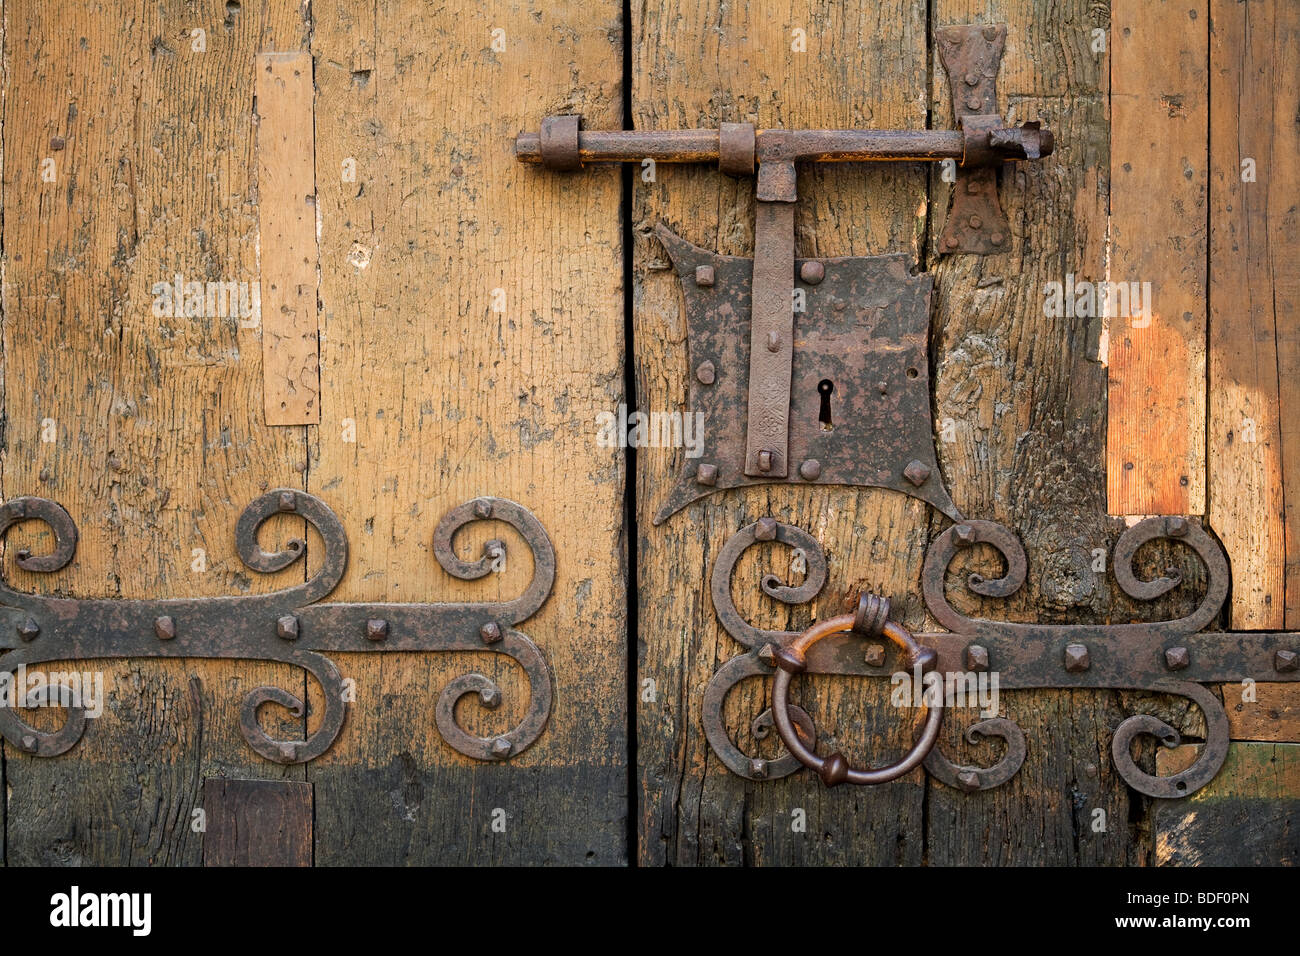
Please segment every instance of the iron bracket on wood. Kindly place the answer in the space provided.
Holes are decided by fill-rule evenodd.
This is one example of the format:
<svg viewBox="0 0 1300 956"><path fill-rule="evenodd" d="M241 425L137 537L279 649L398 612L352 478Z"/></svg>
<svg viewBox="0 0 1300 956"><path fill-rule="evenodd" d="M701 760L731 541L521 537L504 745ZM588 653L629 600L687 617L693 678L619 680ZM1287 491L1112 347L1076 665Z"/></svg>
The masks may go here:
<svg viewBox="0 0 1300 956"><path fill-rule="evenodd" d="M940 243L947 251L996 252L1010 234L997 204L995 169L1005 162L1046 157L1053 149L1052 134L1035 122L1007 128L996 115L995 80L1006 30L1001 26L941 30L941 49L974 80L958 112L958 130L758 130L748 123L722 123L718 129L667 131L583 131L578 115L548 116L537 133L521 133L515 142L518 161L555 170L580 170L585 164L610 162L717 163L723 173L755 176L755 239L753 260L718 256L683 241L662 225L657 230L684 284L690 329L691 411L704 411L706 456L684 464L680 479L654 518L657 525L689 503L722 488L779 481L888 487L924 499L955 519L959 517L938 474L926 377L930 278L910 275L904 256L799 260L795 255L796 164L805 162L954 161L962 172L964 226L955 244ZM997 213L977 225L972 203L989 206Z"/></svg>
<svg viewBox="0 0 1300 956"><path fill-rule="evenodd" d="M808 713L792 705L787 714L765 710L755 718L750 731L760 741L776 726L788 750L773 760L747 756L731 739L722 715L727 694L743 680L796 672L883 677L920 671L954 676L966 686L981 675L997 675L999 690L1051 688L1108 688L1176 695L1190 700L1205 714L1206 738L1194 763L1174 776L1149 775L1135 762L1129 747L1137 736L1150 735L1169 748L1182 742L1177 730L1152 715L1129 716L1114 730L1110 756L1119 774L1134 789L1153 798L1178 798L1194 792L1215 777L1228 753L1229 726L1224 707L1206 684L1251 681L1300 681L1300 632L1205 632L1217 617L1228 595L1229 565L1221 546L1193 519L1173 516L1147 518L1125 530L1116 543L1111 564L1120 589L1135 600L1155 600L1184 583L1176 569L1144 582L1133 571L1138 549L1159 538L1194 550L1206 570L1206 590L1195 610L1175 620L1094 625L1026 624L971 618L956 611L945 597L949 566L957 555L983 545L998 553L1005 568L997 578L968 574L964 586L981 597L1010 598L1025 582L1028 562L1018 537L997 522L970 520L950 526L929 545L922 572L923 597L932 617L947 631L915 634L915 643L924 653L910 655L880 638L891 626L888 600L863 594L856 614L817 625L803 633L757 629L739 614L731 597L732 573L745 550L762 542L777 542L803 551L808 569L802 583L792 588L770 573L758 581L761 592L789 606L813 600L826 584L827 562L819 542L804 530L766 517L738 531L724 546L714 566L711 588L716 614L725 631L750 650L722 664L705 688L702 723L711 747L731 772L752 780L783 778L801 767L794 751L813 751L817 732ZM1001 758L989 767L956 765L935 746L924 757L924 768L939 781L967 792L996 787L1014 777L1028 753L1024 733L1012 720L994 716L969 726L965 738L996 737L1005 745ZM828 783L843 782L846 768L831 757L816 759L819 771Z"/></svg>
<svg viewBox="0 0 1300 956"><path fill-rule="evenodd" d="M482 579L508 551L505 540L488 541L479 560L461 561L451 546L456 533L471 522L494 520L513 526L530 548L534 564L533 578L521 596L506 602L418 604L370 603L319 603L340 583L347 565L348 541L338 516L320 498L299 490L279 488L257 498L242 513L236 525L236 549L246 567L270 574L305 559L305 539L292 538L283 550L266 553L258 543L258 529L275 515L302 518L319 532L325 548L317 570L304 583L270 593L231 597L154 600L78 599L18 592L0 574L0 684L20 706L62 706L67 716L58 731L41 731L25 723L13 707L0 706L0 734L22 752L47 758L68 752L82 737L88 716L72 687L42 681L32 690L19 677L32 665L56 661L138 658L245 659L290 664L307 670L321 686L323 711L315 729L296 740L273 739L258 722L259 707L269 703L288 709L295 717L307 718L307 705L295 694L276 687L254 687L243 699L239 728L250 747L268 760L284 764L304 763L321 755L333 744L344 724L347 708L344 678L327 654L446 651L495 653L511 658L525 671L531 693L525 715L511 731L487 738L469 734L456 723L455 708L461 697L475 693L485 708L499 707L502 691L487 675L471 673L455 678L440 691L433 716L440 733L456 751L478 760L502 760L523 751L537 739L548 721L553 693L551 672L543 653L523 632L513 629L543 607L555 578L555 550L542 524L524 507L507 499L482 497L453 508L439 521L433 536L434 557L446 572L462 580ZM0 505L0 538L21 521L38 520L54 533L54 550L39 557L20 550L16 564L27 571L50 573L64 568L74 557L78 536L72 517L57 503L40 497L20 497Z"/></svg>

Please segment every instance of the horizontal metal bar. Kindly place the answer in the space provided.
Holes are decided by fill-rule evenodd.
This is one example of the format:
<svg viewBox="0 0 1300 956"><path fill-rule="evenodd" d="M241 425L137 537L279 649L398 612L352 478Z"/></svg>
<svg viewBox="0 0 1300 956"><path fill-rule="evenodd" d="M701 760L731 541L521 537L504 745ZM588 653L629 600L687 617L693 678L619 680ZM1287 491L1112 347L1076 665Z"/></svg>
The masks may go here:
<svg viewBox="0 0 1300 956"><path fill-rule="evenodd" d="M782 155L787 160L818 162L905 161L961 160L964 154L963 137L961 131L905 130L760 130L755 134L759 163L764 159L763 137L770 133L778 133L783 140ZM720 156L719 129L665 131L583 131L579 133L579 157L582 163L640 162L646 159L668 163L716 163ZM523 132L516 139L516 156L519 161L532 166L543 163L539 133Z"/></svg>

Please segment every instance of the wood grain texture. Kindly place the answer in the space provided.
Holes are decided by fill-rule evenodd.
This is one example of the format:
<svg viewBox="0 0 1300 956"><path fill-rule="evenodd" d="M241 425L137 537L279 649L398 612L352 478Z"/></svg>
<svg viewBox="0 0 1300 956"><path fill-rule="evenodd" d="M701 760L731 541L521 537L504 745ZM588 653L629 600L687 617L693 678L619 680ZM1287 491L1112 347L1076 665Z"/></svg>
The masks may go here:
<svg viewBox="0 0 1300 956"><path fill-rule="evenodd" d="M251 593L303 580L300 566L267 579L246 570L233 550L235 520L246 503L268 488L300 480L294 465L305 464L301 431L266 429L261 421L261 343L236 317L159 315L154 284L173 280L255 282L257 217L253 196L252 58L259 48L292 49L307 32L296 7L275 4L195 9L183 4L100 3L79 8L75 20L58 4L16 2L5 5L4 262L3 344L5 356L3 494L41 494L64 503L79 524L82 539L74 564L53 576L26 575L7 563L6 575L18 588L86 596L145 598ZM251 753L238 732L238 709L244 693L261 683L300 688L303 676L293 668L252 663L103 661L106 709L74 751L54 759L32 759L5 746L10 864L198 864L202 840L190 825L204 775L302 779L302 768L282 769ZM49 537L21 527L7 543L46 551ZM265 547L300 529L286 522L264 534ZM273 734L285 712L270 708L264 723ZM192 571L196 547L206 553L207 571ZM40 175L45 157L55 164L53 183ZM55 423L54 441L40 440L46 419ZM205 30L205 52L195 51L195 29ZM33 714L48 727L57 714Z"/></svg>
<svg viewBox="0 0 1300 956"><path fill-rule="evenodd" d="M1254 701L1242 700L1244 691L1241 684L1227 684L1221 686L1232 739L1239 740L1285 742L1300 742L1300 684L1288 683L1260 683L1253 685Z"/></svg>
<svg viewBox="0 0 1300 956"><path fill-rule="evenodd" d="M1207 36L1209 24L1206 0L1117 0L1112 6L1110 38L1111 134L1110 257L1106 273L1091 273L1089 280L1150 284L1150 312L1139 317L1119 315L1107 319L1109 388L1107 447L1108 509L1114 515L1203 514L1205 510L1206 355Z"/></svg>
<svg viewBox="0 0 1300 956"><path fill-rule="evenodd" d="M255 61L258 126L257 138L260 271L263 289L262 330L266 425L320 424L320 381L317 301L318 267L316 211L313 62L309 51L260 53Z"/></svg>
<svg viewBox="0 0 1300 956"><path fill-rule="evenodd" d="M476 670L500 683L504 703L494 713L466 700L460 721L472 733L504 732L522 715L528 683L499 655L341 655L340 666L356 679L358 699L335 747L307 769L316 791L317 864L618 863L626 860L626 594L623 576L623 452L597 445L596 415L623 401L620 185L617 170L590 170L570 176L525 167L513 158L513 137L549 114L579 111L593 127L620 127L622 23L619 3L562 2L529 11L523 5L484 3L440 9L410 0L363 8L336 0L314 4L322 281L322 421L311 431L310 488L335 503L352 542L348 574L334 595L338 600L493 601L518 595L532 574L526 546L502 523L477 521L453 542L458 555L477 558L489 537L507 540L507 571L476 582L457 581L438 568L430 543L443 512L481 494L512 498L532 510L548 530L559 559L555 589L543 610L519 627L547 653L557 694L548 727L532 749L499 765L470 761L451 749L434 727L433 704L450 679ZM495 810L504 811L505 833L491 829ZM355 182L342 173L347 160L355 161Z"/></svg>
<svg viewBox="0 0 1300 956"><path fill-rule="evenodd" d="M1157 801L1153 829L1156 865L1183 866L1294 866L1300 858L1300 744L1234 743L1216 779L1184 800ZM1193 762L1201 746L1190 744L1158 752L1155 766L1162 776L1179 772Z"/></svg>
<svg viewBox="0 0 1300 956"><path fill-rule="evenodd" d="M1082 320L1044 314L1044 286L1069 274L1092 281L1103 278L1109 184L1108 57L1092 50L1093 30L1106 29L1105 10L1082 1L1050 6L1027 1L989 4L945 1L935 6L934 26L975 22L1007 23L1007 44L998 81L999 107L1011 122L1040 120L1055 132L1056 150L1047 160L1002 171L1000 197L1011 223L1012 242L1006 254L982 257L950 255L937 259L933 346L936 418L952 420L956 441L939 447L953 497L964 515L1000 521L1020 536L1029 559L1028 581L1011 600L973 603L965 590L949 591L969 613L1012 621L1099 622L1125 615L1160 620L1167 610L1158 605L1135 608L1118 593L1111 574L1092 571L1098 550L1108 556L1123 525L1106 518L1105 427L1106 371L1096 359L1098 328ZM1135 798L1114 770L1108 755L1111 730L1139 704L1107 691L1003 691L1000 705L1028 737L1028 756L1017 777L995 790L968 795L932 782L927 806L929 863L972 865L1124 865L1142 862L1148 854L1140 824L1129 822ZM947 718L938 745L953 758L988 766L1000 753L993 742L972 750L960 738L973 717L956 711ZM951 124L951 96L936 57L932 97L936 128ZM995 555L974 555L971 570L1001 574ZM935 214L943 214L949 187L934 174ZM1094 809L1106 811L1108 828L1096 833L1091 826Z"/></svg>
<svg viewBox="0 0 1300 956"><path fill-rule="evenodd" d="M203 836L203 864L208 867L246 866L307 867L312 865L312 786L305 782L209 778L204 783L203 802L207 828Z"/></svg>
<svg viewBox="0 0 1300 956"><path fill-rule="evenodd" d="M1229 622L1236 629L1265 629L1300 626L1300 615L1287 613L1287 577L1300 559L1287 545L1300 540L1300 429L1294 421L1300 398L1295 372L1300 371L1300 279L1296 264L1300 243L1296 222L1296 198L1300 191L1300 139L1295 118L1300 73L1295 50L1300 37L1300 11L1286 0L1236 4L1213 0L1210 54L1212 203L1209 364L1210 406L1209 455L1211 524L1226 548L1234 575ZM1253 182L1244 181L1246 161L1253 163ZM1294 486L1287 496L1284 478Z"/></svg>
<svg viewBox="0 0 1300 956"><path fill-rule="evenodd" d="M912 626L922 621L917 582L929 519L923 503L882 490L761 486L716 494L652 529L651 518L677 477L684 451L651 448L637 454L639 680L655 680L656 696L638 707L639 859L644 864L915 864L924 861L924 780L919 771L887 786L829 791L808 771L777 781L751 783L733 775L714 757L703 734L699 707L705 686L718 666L745 649L720 629L708 594L710 573L722 544L739 528L767 514L811 531L827 550L831 573L816 603L791 609L760 595L757 580L767 570L791 582L789 549L778 545L753 550L739 563L732 586L738 608L760 626L802 629L814 619L837 613L863 588L887 594ZM923 9L794 2L758 17L743 4L674 2L633 4L633 125L637 130L713 127L722 121L791 128L925 128L927 31ZM680 288L651 229L660 220L690 241L726 254L753 255L754 178L733 178L711 169L660 165L655 184L634 180L635 288L634 330L638 409L650 411L682 410L686 401L687 357ZM926 198L925 170L914 164L867 167L836 165L799 169L796 254L841 256L904 252L918 256ZM889 706L887 681L816 677L797 681L793 696L814 716L823 748L839 748L858 766L894 758L907 749L911 724ZM748 725L766 706L765 682L754 678L735 689L724 710L733 739L748 754L771 756L777 741L755 742ZM807 52L792 52L793 28L806 31ZM796 808L806 814L806 832L792 830Z"/></svg>

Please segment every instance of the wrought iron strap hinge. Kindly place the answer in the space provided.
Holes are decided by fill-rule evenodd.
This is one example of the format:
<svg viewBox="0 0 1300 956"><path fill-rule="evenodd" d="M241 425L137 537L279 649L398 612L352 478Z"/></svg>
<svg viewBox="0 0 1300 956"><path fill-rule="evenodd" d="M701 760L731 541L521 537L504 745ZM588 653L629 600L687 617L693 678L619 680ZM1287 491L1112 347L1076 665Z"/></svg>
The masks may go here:
<svg viewBox="0 0 1300 956"><path fill-rule="evenodd" d="M546 117L538 133L521 133L515 142L518 160L553 170L576 170L587 164L613 162L716 163L724 173L755 176L755 239L753 260L714 255L681 239L661 224L657 233L673 260L685 288L688 312L692 410L704 413L705 452L699 460L686 463L679 481L655 517L656 525L692 501L726 487L780 481L889 487L924 499L955 519L959 516L940 480L934 453L925 360L929 323L929 277L911 276L903 256L797 259L795 253L796 164L804 162L952 161L958 168L953 214L940 245L945 252L1001 252L1010 234L996 194L996 166L1009 161L1040 159L1053 151L1052 133L1034 122L1008 128L996 114L995 79L1007 30L1002 26L941 29L941 52L954 92L958 130L758 130L748 123L723 123L716 129L668 131L586 131L574 115Z"/></svg>
<svg viewBox="0 0 1300 956"><path fill-rule="evenodd" d="M1206 568L1206 591L1196 609L1176 620L1098 625L1029 624L970 618L956 611L947 600L944 581L955 555L979 545L989 545L1004 560L1006 571L996 579L970 573L965 586L982 597L1005 598L1015 594L1026 580L1027 561L1018 537L997 522L969 520L949 527L929 545L922 572L923 596L930 613L947 631L911 635L889 619L889 601L864 594L857 613L821 622L803 633L756 629L738 613L731 596L732 574L744 551L758 543L777 542L802 550L808 567L802 584L791 588L767 573L758 582L762 593L790 606L813 600L826 584L827 562L819 541L802 529L766 517L740 530L725 544L715 563L710 591L721 627L749 650L720 666L704 693L702 718L707 740L729 770L750 779L773 779L810 765L828 784L892 780L919 764L940 781L966 791L989 789L1008 781L1019 769L1027 754L1025 735L1013 721L994 715L967 728L967 741L996 736L1006 745L1002 757L990 767L956 765L934 743L943 703L931 710L911 755L894 765L865 772L851 770L839 755L815 756L816 730L809 714L788 702L789 677L795 673L877 676L930 671L962 678L996 672L999 689L1062 688L1111 688L1169 694L1190 699L1205 715L1206 739L1194 763L1174 776L1156 777L1136 765L1129 746L1138 735L1151 735L1168 748L1182 742L1177 730L1154 716L1142 714L1124 719L1114 731L1110 756L1119 774L1134 789L1152 797L1177 798L1194 792L1215 777L1227 754L1230 729L1223 705L1205 684L1247 680L1300 681L1300 632L1204 632L1220 611L1228 594L1228 562L1221 548L1196 522L1176 516L1148 518L1125 530L1115 545L1112 565L1119 588L1136 600L1155 600L1183 583L1176 570L1145 582L1132 572L1137 549L1160 538L1193 549ZM752 729L759 740L776 727L788 751L774 761L747 756L729 737L722 710L729 691L746 678L774 676L773 707L756 717Z"/></svg>
<svg viewBox="0 0 1300 956"><path fill-rule="evenodd" d="M435 558L446 572L464 581L483 578L506 552L506 541L487 541L480 560L459 560L451 545L456 532L473 521L498 520L514 528L532 550L534 577L519 598L504 602L417 604L369 603L319 603L340 583L348 562L348 541L338 516L318 497L295 489L277 489L257 498L242 513L236 525L236 549L246 567L265 574L282 570L304 558L306 542L295 537L280 551L267 553L258 545L258 528L274 515L300 516L318 531L325 547L318 570L304 583L271 593L232 597L153 600L75 599L18 592L0 577L0 611L10 622L0 634L0 679L17 687L19 670L44 662L122 658L195 658L275 661L302 667L320 683L324 709L316 729L301 740L274 740L259 725L260 706L271 702L305 718L307 706L297 695L276 687L256 687L243 698L239 728L251 748L268 760L288 764L314 760L331 746L343 726L347 708L343 677L326 653L485 651L510 657L524 669L531 693L526 714L510 732L486 738L468 734L455 721L455 706L464 695L477 694L483 707L497 708L502 692L490 678L473 672L454 679L443 688L435 705L434 720L442 736L456 751L479 760L501 760L523 751L537 739L549 718L553 679L543 651L514 626L528 620L548 599L555 577L555 551L541 523L523 506L501 498L481 497L447 512L436 527L433 540ZM86 712L67 687L45 685L22 701L29 705L64 705L67 719L57 731L40 731L25 723L13 707L0 707L0 735L25 753L48 757L68 752L85 732ZM78 535L73 519L58 503L40 497L22 497L0 505L0 536L24 520L40 520L52 530L56 545L48 555L17 554L18 566L28 571L51 573L64 568L74 557Z"/></svg>

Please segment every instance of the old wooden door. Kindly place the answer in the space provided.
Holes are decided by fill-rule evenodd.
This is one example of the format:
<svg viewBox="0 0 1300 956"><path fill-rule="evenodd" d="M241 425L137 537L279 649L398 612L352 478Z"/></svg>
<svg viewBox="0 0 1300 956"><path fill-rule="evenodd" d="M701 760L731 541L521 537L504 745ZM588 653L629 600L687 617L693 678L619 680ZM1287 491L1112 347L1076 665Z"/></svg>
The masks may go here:
<svg viewBox="0 0 1300 956"><path fill-rule="evenodd" d="M476 737L505 733L525 716L531 689L520 668L487 646L447 653L371 652L330 655L354 695L337 742L313 762L281 765L251 750L239 732L241 702L262 684L309 698L308 732L324 712L319 684L302 669L278 662L130 658L84 663L104 671L104 710L66 755L40 758L5 743L5 862L154 864L283 860L336 863L617 863L626 860L624 462L618 450L594 443L588 423L623 396L618 174L592 177L581 203L565 202L562 183L529 179L513 160L512 135L561 100L605 124L620 124L618 6L574 3L543 13L507 3L454 12L416 3L197 3L5 4L5 132L4 495L52 498L68 509L81 532L74 562L58 574L33 575L14 567L15 549L50 550L48 531L29 521L10 535L6 575L16 588L86 598L152 599L251 595L283 589L320 570L322 541L309 531L305 559L274 575L247 569L235 550L236 522L249 502L278 487L316 494L337 514L349 548L347 572L327 601L411 603L509 601L535 573L528 548L504 521L476 520L453 540L457 557L474 562L490 538L505 541L506 564L478 581L457 581L434 559L434 531L447 511L487 496L518 501L546 528L558 558L554 589L540 612L517 626L542 648L554 681L547 725L534 747L498 762L458 754L434 722L440 695L463 675L479 672L499 685L499 707L490 711L471 693L455 716ZM158 283L260 283L261 310L156 310ZM304 740L304 721L271 702L259 714L272 738ZM275 518L260 535L269 552L305 530L303 521ZM226 835L259 820L268 833L238 847ZM310 785L256 790L228 785L242 778ZM31 712L31 723L57 726L58 714Z"/></svg>
<svg viewBox="0 0 1300 956"><path fill-rule="evenodd" d="M283 649L313 636L311 615L257 632L272 651L213 661L197 650L247 638L230 620L195 634L181 613L151 615L125 654L49 665L103 672L103 713L59 756L6 739L0 764L4 863L186 865L203 863L1098 864L1294 862L1300 731L1296 683L1216 684L1234 739L1219 777L1188 799L1156 801L1129 788L1110 760L1111 733L1134 712L1154 713L1183 731L1185 748L1135 747L1142 766L1173 774L1207 732L1186 699L1112 689L1007 691L998 711L1024 729L1028 756L1002 786L967 794L918 770L881 787L828 789L808 770L768 781L732 774L705 739L703 698L716 671L745 650L718 624L709 581L727 540L765 516L805 531L828 557L829 580L813 601L787 606L761 594L764 572L797 587L808 567L780 543L747 550L730 585L738 610L758 627L797 632L876 591L912 631L935 627L920 594L926 550L952 523L921 500L878 488L776 484L716 493L654 525L688 449L608 442L608 415L685 410L691 380L681 289L655 225L723 255L753 254L754 182L707 166L593 167L569 176L519 165L513 139L548 115L581 113L585 129L709 129L728 121L783 128L956 128L936 37L949 24L1005 24L997 111L1056 131L1054 155L1001 174L1007 249L986 257L940 249L953 183L938 164L801 166L795 251L808 258L905 254L915 274L933 277L928 378L941 477L964 516L1002 522L1025 542L1030 579L1010 600L959 604L1001 620L1102 624L1183 614L1206 586L1197 558L1175 545L1150 545L1137 563L1143 578L1175 565L1188 586L1142 604L1121 593L1107 560L1124 528L1142 515L1185 515L1217 534L1233 564L1231 607L1214 625L1244 632L1297 629L1295 373L1299 18L1288 0L853 3L612 0L431 6L414 0L77 5L6 0L4 13L2 497L56 500L75 519L81 539L67 568L34 574L17 561L56 550L52 528L23 520L6 537L4 579L19 592L117 602L268 596L329 570L330 544L296 514L317 497L335 513L348 548L347 572L322 602L366 603L348 646L327 655L347 682L347 716L332 745L309 761L296 758L330 713L327 688ZM447 716L490 745L531 713L537 690L476 619L457 649L418 648L393 605L504 602L524 592L541 564L487 498L514 501L534 515L555 547L555 585L539 611L514 625L541 649L550 675L546 725L527 749L466 756L444 732ZM881 678L813 676L795 682L821 743L861 765L902 753L913 730ZM761 761L781 752L764 714L770 681L756 675L724 700L726 738ZM1050 308L1053 283L1151 283L1148 311L1109 317ZM272 494L260 543L271 554L301 536L306 557L269 573L245 565L235 545L245 507ZM939 744L954 760L989 766L999 745L964 742L974 709L948 712ZM453 552L488 573L465 581L443 570L434 539L444 514L468 508ZM239 728L258 687L279 688L255 714L288 754L256 752ZM5 605L0 651L37 646L26 609ZM63 712L30 707L22 719L49 734Z"/></svg>

